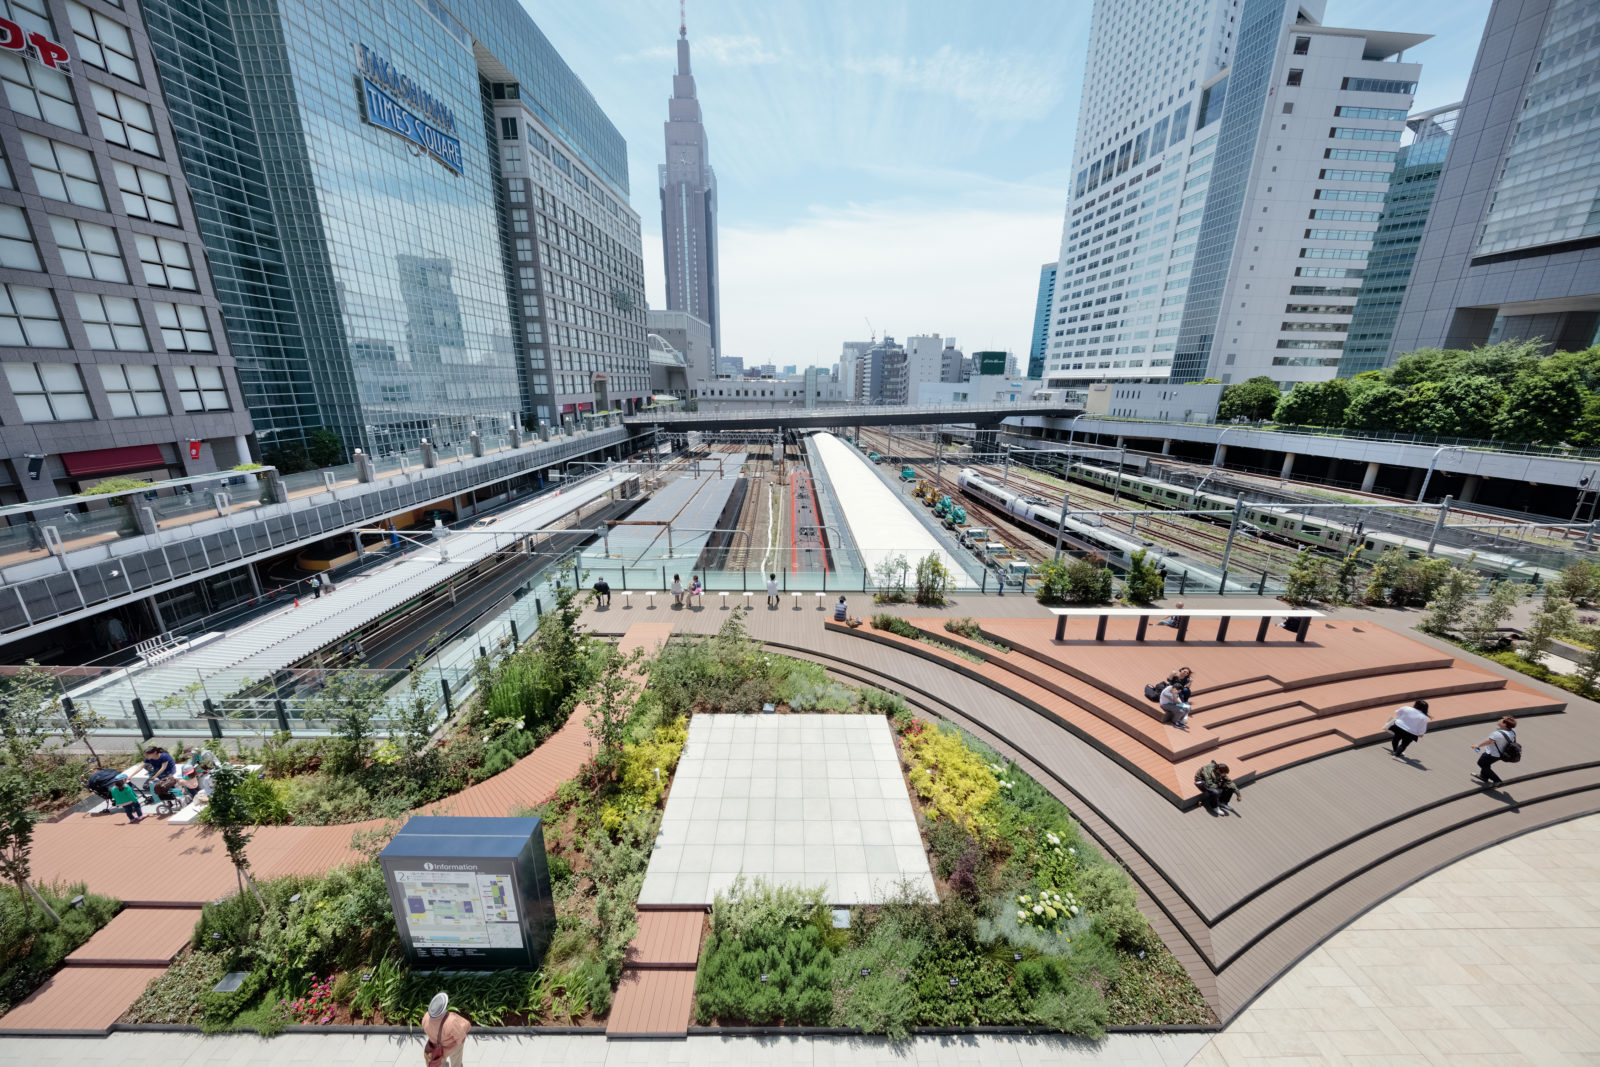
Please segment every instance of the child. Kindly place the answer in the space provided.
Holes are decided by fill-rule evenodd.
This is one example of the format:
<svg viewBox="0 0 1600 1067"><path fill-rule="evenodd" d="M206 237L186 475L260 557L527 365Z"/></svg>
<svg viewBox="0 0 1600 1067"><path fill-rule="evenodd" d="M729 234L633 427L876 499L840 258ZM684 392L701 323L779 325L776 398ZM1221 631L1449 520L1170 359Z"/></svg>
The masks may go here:
<svg viewBox="0 0 1600 1067"><path fill-rule="evenodd" d="M134 790L128 780L127 775L123 773L118 775L111 788L112 802L121 808L127 816L130 824L135 824L143 820L143 815L138 793Z"/></svg>

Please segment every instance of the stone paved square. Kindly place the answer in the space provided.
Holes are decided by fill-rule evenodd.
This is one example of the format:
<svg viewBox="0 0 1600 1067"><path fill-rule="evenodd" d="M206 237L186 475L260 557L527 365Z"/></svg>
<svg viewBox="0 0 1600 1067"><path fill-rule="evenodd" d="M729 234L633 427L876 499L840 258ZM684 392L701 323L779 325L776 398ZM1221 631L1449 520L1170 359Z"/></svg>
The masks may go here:
<svg viewBox="0 0 1600 1067"><path fill-rule="evenodd" d="M903 879L932 897L933 882L887 719L874 715L705 715L693 716L640 897L639 905L706 905L741 874L789 884L823 886L825 901L837 905L872 903L892 894Z"/></svg>

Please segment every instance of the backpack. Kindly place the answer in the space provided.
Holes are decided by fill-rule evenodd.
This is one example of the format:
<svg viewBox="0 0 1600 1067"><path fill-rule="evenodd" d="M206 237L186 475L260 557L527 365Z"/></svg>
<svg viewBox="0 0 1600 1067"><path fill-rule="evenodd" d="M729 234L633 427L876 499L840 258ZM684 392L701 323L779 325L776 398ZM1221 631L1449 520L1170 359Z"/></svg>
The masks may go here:
<svg viewBox="0 0 1600 1067"><path fill-rule="evenodd" d="M1146 684L1144 688L1144 694L1147 699L1153 702L1159 702L1161 694L1164 689L1164 685L1158 684Z"/></svg>
<svg viewBox="0 0 1600 1067"><path fill-rule="evenodd" d="M1522 757L1522 747L1515 737L1514 731L1510 730L1495 731L1502 734L1506 739L1500 743L1500 759L1507 763L1519 763Z"/></svg>

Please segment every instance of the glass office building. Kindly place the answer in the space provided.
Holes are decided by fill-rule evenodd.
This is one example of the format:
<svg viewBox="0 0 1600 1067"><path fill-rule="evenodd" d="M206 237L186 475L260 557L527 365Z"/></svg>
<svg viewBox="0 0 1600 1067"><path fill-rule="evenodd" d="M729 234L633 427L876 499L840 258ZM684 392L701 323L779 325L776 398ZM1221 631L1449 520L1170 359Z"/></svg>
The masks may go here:
<svg viewBox="0 0 1600 1067"><path fill-rule="evenodd" d="M1338 374L1343 378L1384 367L1390 348L1393 332L1410 278L1417 250L1432 205L1461 104L1457 103L1411 116L1406 122L1414 141L1400 149L1374 236L1366 273L1351 319Z"/></svg>
<svg viewBox="0 0 1600 1067"><path fill-rule="evenodd" d="M626 145L604 113L514 0L149 0L145 15L244 387L263 448L292 443L319 426L337 430L347 446L382 452L414 446L423 436L443 445L536 418L540 405L527 371L530 356L503 250L508 222L490 84L515 85L564 146L626 204Z"/></svg>

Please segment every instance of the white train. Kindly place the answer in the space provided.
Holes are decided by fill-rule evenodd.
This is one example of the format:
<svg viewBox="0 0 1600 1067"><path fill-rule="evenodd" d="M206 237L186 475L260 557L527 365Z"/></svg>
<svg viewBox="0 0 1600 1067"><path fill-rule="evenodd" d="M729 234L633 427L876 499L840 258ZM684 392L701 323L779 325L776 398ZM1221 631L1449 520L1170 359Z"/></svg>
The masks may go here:
<svg viewBox="0 0 1600 1067"><path fill-rule="evenodd" d="M1069 507L1063 519L1060 506L1039 496L1012 491L969 468L960 471L957 482L963 492L1005 514L1018 524L1026 527L1053 544L1058 528L1077 541L1087 543L1105 554L1117 569L1127 569L1132 552L1142 549L1159 565L1165 565L1170 575L1175 576L1186 571L1197 582L1215 585L1220 579L1219 569L1193 561L1154 541L1141 539L1107 528L1100 516L1073 514Z"/></svg>

